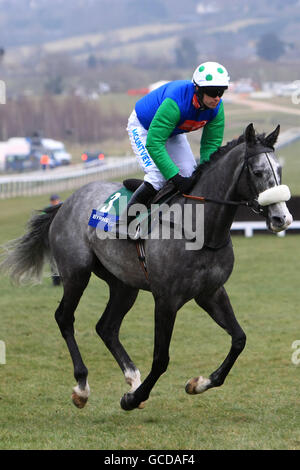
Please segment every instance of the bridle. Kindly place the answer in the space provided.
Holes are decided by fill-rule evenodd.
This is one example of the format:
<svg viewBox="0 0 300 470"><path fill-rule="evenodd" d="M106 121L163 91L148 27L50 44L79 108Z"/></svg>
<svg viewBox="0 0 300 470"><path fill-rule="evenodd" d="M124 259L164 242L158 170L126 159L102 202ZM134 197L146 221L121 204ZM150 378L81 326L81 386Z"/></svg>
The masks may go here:
<svg viewBox="0 0 300 470"><path fill-rule="evenodd" d="M272 170L273 175L277 186L279 185L273 166L270 161L269 153L274 151L274 149L264 147L260 145L259 151L255 153L247 148L246 151L243 164L236 183L238 185L241 177L245 169L247 170L247 183L249 188L249 192L254 196L248 200L244 200L238 201L217 199L203 196L195 196L184 194L183 195L185 198L195 200L201 203L209 202L223 205L240 206L240 205L249 207L252 211L258 214L266 216L266 212L264 207L260 206L257 199L259 195L252 180L249 165L249 159L264 153Z"/></svg>
<svg viewBox="0 0 300 470"><path fill-rule="evenodd" d="M268 148L261 146L254 146L260 148L254 153L252 149L246 148L245 158L238 176L236 185L238 185L241 177L245 170L247 171L247 183L249 188L249 192L253 196L248 200L244 200L238 201L217 199L203 196L196 196L178 193L172 194L168 199L172 199L175 195L181 194L184 198L194 200L204 204L207 202L225 205L236 206L240 206L240 205L249 207L252 211L265 217L267 216L266 208L260 205L258 201L259 195L252 180L249 164L249 159L264 153L270 166L273 174L276 186L280 186L269 157L269 153L275 150L272 148ZM142 240L137 240L136 246L138 257L146 278L149 281L144 248ZM216 251L227 246L230 242L230 235L226 241L218 246L211 246L207 244L204 245L206 249Z"/></svg>

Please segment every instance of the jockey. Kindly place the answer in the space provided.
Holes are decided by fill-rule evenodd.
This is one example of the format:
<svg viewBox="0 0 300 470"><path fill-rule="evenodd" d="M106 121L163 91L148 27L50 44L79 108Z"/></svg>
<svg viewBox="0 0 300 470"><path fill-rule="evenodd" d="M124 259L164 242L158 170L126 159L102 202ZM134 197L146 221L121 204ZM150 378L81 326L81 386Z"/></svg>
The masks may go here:
<svg viewBox="0 0 300 470"><path fill-rule="evenodd" d="M197 67L193 75L192 81L186 80L179 80L166 83L143 97L136 103L135 108L129 117L127 130L135 154L145 174L144 181L136 190L129 201L128 208L136 203L147 205L156 193L164 185L166 181L171 180L177 189L182 193L188 192L193 185L192 173L196 166L196 162L185 133L203 128L200 150L200 163L208 161L211 154L222 145L224 130L224 109L221 97L229 84L229 77L225 67L215 62L205 62Z"/></svg>

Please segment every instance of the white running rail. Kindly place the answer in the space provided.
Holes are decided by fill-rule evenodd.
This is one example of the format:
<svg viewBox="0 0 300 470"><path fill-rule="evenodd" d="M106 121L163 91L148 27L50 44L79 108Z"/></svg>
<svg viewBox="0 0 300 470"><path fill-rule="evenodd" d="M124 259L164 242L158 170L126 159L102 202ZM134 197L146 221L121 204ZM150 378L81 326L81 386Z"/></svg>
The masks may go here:
<svg viewBox="0 0 300 470"><path fill-rule="evenodd" d="M233 223L231 227L231 231L242 231L244 232L244 236L248 238L253 236L254 235L254 231L265 231L267 230L266 223L265 221L238 221ZM292 223L289 227L288 230L295 230L295 229L299 230L300 228L300 221L295 220ZM284 237L287 231L283 231L276 234L280 237Z"/></svg>
<svg viewBox="0 0 300 470"><path fill-rule="evenodd" d="M30 196L47 193L65 191L75 189L87 183L98 180L106 180L120 177L137 172L140 168L135 158L129 157L122 157L119 162L109 163L93 167L85 168L81 165L80 168L67 170L60 173L55 173L55 170L48 170L44 172L39 172L35 175L13 175L0 177L0 199L3 199L20 196Z"/></svg>

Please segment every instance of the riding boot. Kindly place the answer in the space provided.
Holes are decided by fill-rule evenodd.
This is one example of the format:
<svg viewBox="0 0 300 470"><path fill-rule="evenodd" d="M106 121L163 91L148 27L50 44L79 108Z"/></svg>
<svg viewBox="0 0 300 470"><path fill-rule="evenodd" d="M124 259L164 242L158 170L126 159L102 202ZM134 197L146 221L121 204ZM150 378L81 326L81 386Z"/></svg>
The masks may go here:
<svg viewBox="0 0 300 470"><path fill-rule="evenodd" d="M133 206L135 204L141 204L147 207L148 207L151 201L154 197L158 191L154 189L154 188L151 184L147 182L143 182L136 190L131 197L131 198L128 204L125 212L127 215L127 228L129 225L136 217L135 215L128 215L129 208ZM133 238L138 238L138 231ZM121 218L122 220L122 215Z"/></svg>
<svg viewBox="0 0 300 470"><path fill-rule="evenodd" d="M147 182L143 182L136 190L132 195L130 200L127 206L127 214L129 209L133 204L144 204L147 208L151 200L156 194L157 192L151 184Z"/></svg>

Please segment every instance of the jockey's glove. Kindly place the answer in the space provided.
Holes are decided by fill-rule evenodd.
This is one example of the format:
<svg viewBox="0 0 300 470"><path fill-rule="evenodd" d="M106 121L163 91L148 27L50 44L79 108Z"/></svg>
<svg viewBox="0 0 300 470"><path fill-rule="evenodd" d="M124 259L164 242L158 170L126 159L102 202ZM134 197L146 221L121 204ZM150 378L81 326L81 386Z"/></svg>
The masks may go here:
<svg viewBox="0 0 300 470"><path fill-rule="evenodd" d="M184 177L179 174L176 174L175 176L171 178L171 180L176 188L176 189L182 193L186 193L187 192L192 188L195 182L195 180L193 176L188 177Z"/></svg>

